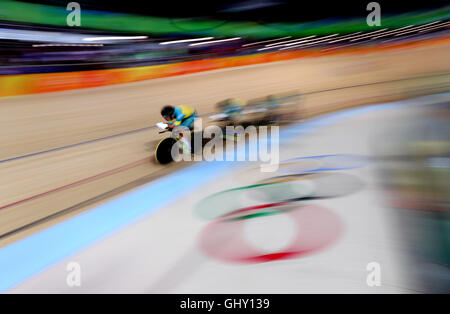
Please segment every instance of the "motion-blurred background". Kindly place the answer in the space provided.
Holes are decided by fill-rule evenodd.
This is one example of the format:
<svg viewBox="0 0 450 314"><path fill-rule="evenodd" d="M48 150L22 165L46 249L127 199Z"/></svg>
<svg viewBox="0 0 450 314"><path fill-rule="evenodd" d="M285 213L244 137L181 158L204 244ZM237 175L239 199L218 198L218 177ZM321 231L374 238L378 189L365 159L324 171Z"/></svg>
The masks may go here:
<svg viewBox="0 0 450 314"><path fill-rule="evenodd" d="M15 1L1 0L1 53L0 58L1 74L42 73L144 66L221 57L247 55L263 52L306 50L331 50L363 46L391 45L406 41L416 41L443 36L448 26L448 7L446 1L433 0L422 3L379 1L382 14L382 23L379 27L366 25L366 17L374 10L367 10L368 2L362 1L344 4L339 2L323 4L315 2L301 3L297 1L220 1L207 4L157 3L127 2L126 6L120 2L96 1L78 1L80 10L79 27L74 16L68 17L74 9L66 10L69 1ZM205 44L213 39L220 42ZM67 20L73 21L70 27Z"/></svg>

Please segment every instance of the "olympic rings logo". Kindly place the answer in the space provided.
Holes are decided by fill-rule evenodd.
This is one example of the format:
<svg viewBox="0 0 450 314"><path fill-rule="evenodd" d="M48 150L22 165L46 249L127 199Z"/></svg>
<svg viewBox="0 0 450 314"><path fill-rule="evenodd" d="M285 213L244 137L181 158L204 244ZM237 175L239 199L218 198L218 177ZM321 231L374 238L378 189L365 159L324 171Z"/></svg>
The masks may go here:
<svg viewBox="0 0 450 314"><path fill-rule="evenodd" d="M264 179L252 185L230 189L207 196L198 203L194 211L198 217L212 221L200 232L199 243L200 248L209 256L219 260L235 263L255 263L302 257L328 247L340 237L343 227L341 220L334 212L320 205L305 203L312 200L339 197L354 193L361 189L364 185L362 181L353 175L331 171L363 167L367 161L360 156L350 155L328 155L326 156L303 157L286 161L280 164L279 176ZM296 230L295 234L285 248L271 252L265 252L252 246L245 237L245 225L251 220L274 215L286 215L293 223ZM305 160L312 161L314 165L313 169L305 169Z"/></svg>

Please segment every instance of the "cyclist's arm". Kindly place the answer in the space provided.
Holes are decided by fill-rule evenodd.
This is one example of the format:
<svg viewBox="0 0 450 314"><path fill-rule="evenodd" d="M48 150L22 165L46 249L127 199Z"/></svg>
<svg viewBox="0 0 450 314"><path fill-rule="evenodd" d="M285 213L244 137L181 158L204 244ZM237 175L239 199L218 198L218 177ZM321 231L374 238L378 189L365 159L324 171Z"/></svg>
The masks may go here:
<svg viewBox="0 0 450 314"><path fill-rule="evenodd" d="M169 124L171 127L178 126L180 125L182 121L185 117L186 116L182 111L180 108L175 108L174 115L175 115L175 119L169 122Z"/></svg>

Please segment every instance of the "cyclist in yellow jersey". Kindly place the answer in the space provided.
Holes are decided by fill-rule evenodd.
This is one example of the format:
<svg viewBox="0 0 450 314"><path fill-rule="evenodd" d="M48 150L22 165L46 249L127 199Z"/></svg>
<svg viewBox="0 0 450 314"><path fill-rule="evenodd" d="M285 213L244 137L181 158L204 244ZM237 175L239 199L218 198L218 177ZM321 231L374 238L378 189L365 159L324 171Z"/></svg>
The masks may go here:
<svg viewBox="0 0 450 314"><path fill-rule="evenodd" d="M195 109L191 107L185 106L178 106L174 107L170 106L166 106L161 110L161 114L168 123L168 127L171 131L176 127L183 127L188 129L192 131L194 127L194 123L197 113ZM184 136L182 131L177 135L183 144L183 150L190 152L191 150L191 146L189 140Z"/></svg>

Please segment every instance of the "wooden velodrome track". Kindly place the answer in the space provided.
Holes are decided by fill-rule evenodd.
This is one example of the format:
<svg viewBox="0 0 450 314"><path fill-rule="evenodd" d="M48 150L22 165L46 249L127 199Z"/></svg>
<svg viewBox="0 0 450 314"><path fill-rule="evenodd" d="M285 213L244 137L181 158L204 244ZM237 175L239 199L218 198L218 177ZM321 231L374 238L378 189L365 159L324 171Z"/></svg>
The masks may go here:
<svg viewBox="0 0 450 314"><path fill-rule="evenodd" d="M158 165L152 159L154 147L162 136L152 126L161 119L159 113L161 106L168 104L183 104L196 107L201 116L215 111L215 103L225 98L236 97L246 100L271 94L295 91L306 95L300 105L302 114L310 116L349 107L403 99L426 94L450 91L450 44L447 42L439 45L394 50L368 54L334 55L236 68L106 87L0 99L0 246L4 246L50 225L90 208L111 197L182 167L182 163L165 166Z"/></svg>

